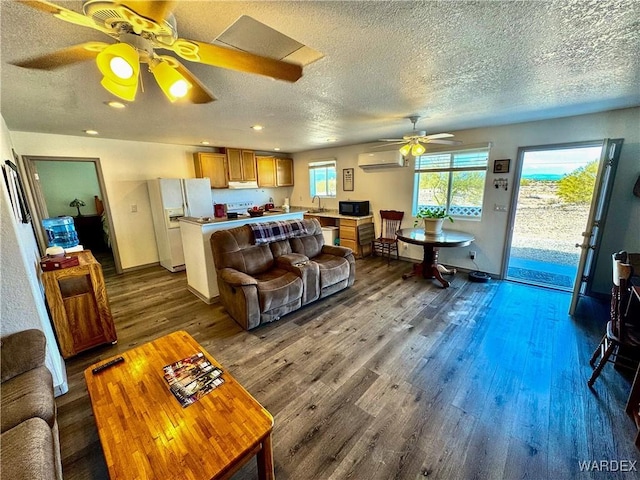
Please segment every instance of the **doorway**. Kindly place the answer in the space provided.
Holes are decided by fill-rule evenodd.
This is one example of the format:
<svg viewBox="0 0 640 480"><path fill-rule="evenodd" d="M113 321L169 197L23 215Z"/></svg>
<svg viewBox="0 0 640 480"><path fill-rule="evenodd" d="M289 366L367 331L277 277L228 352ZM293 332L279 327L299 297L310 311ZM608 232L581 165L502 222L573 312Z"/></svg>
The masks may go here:
<svg viewBox="0 0 640 480"><path fill-rule="evenodd" d="M517 190L514 194L515 211L512 215L510 241L507 254L506 275L508 280L566 291L573 291L579 269L581 254L580 246L588 226L592 202L602 157L603 141L538 147L520 148L516 174Z"/></svg>
<svg viewBox="0 0 640 480"><path fill-rule="evenodd" d="M80 242L85 248L91 251L106 273L112 271L122 273L117 246L113 233L113 225L105 186L99 159L85 158L23 156L26 175L34 205L34 225L41 226L43 219L63 215L72 216ZM38 242L42 252L46 251L47 243L43 228L35 228Z"/></svg>

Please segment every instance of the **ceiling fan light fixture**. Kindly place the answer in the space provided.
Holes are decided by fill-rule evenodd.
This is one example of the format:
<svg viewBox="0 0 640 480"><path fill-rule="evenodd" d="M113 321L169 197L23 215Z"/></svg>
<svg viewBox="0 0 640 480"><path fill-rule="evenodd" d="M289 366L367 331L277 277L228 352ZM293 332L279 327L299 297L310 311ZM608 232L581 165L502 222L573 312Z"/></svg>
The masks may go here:
<svg viewBox="0 0 640 480"><path fill-rule="evenodd" d="M165 61L160 61L154 64L156 65L150 64L152 73L158 84L168 99L173 102L186 96L193 85L179 72Z"/></svg>
<svg viewBox="0 0 640 480"><path fill-rule="evenodd" d="M408 143L406 144L405 144L399 149L400 153L404 156L407 156L411 150L411 145L412 144Z"/></svg>
<svg viewBox="0 0 640 480"><path fill-rule="evenodd" d="M103 76L101 84L105 89L114 95L125 100L130 101L134 100L137 92L139 68L139 56L136 50L126 43L117 43L106 48L99 53L96 57L96 63Z"/></svg>
<svg viewBox="0 0 640 480"><path fill-rule="evenodd" d="M105 76L102 80L101 84L107 91L116 96L124 100L132 102L135 98L137 91L137 82L132 85L124 85L114 81L109 78Z"/></svg>
<svg viewBox="0 0 640 480"><path fill-rule="evenodd" d="M426 150L424 146L421 143L417 142L412 146L411 150L412 156L417 157L423 154Z"/></svg>
<svg viewBox="0 0 640 480"><path fill-rule="evenodd" d="M104 76L109 78L113 81L125 85L137 84L137 80L139 71L139 55L135 48L125 43L117 43L106 48L99 53L96 57L96 62L99 69Z"/></svg>

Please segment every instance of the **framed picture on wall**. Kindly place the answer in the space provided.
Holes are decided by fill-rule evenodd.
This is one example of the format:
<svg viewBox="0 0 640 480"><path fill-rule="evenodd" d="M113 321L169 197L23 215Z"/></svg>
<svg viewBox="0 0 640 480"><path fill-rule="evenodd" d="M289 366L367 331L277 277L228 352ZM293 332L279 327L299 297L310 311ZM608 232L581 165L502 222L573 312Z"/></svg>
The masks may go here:
<svg viewBox="0 0 640 480"><path fill-rule="evenodd" d="M509 171L510 163L510 159L502 159L498 160L495 160L494 163L493 173L508 173Z"/></svg>
<svg viewBox="0 0 640 480"><path fill-rule="evenodd" d="M31 222L31 215L29 210L23 185L20 176L17 165L9 160L5 160L3 167L3 175L17 222L18 221L25 224ZM13 157L16 157L15 152Z"/></svg>
<svg viewBox="0 0 640 480"><path fill-rule="evenodd" d="M354 189L354 168L345 168L347 169L343 169L343 191L353 191Z"/></svg>

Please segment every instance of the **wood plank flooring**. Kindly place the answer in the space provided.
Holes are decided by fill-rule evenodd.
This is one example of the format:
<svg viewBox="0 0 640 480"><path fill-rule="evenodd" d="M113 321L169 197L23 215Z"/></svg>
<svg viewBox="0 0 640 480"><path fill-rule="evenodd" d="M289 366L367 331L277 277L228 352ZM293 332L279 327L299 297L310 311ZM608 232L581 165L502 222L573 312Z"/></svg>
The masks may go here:
<svg viewBox="0 0 640 480"><path fill-rule="evenodd" d="M608 365L591 392L585 383L591 371L587 361L603 332L608 306L590 300L581 302L579 316L568 318L568 293L500 281L481 284L467 282L464 274L458 274L446 290L424 279L400 279L411 265L372 258L357 261L356 285L249 333L240 329L218 304L206 305L186 290L186 275L152 267L118 276L108 273L106 280L119 340L117 345L96 348L67 361L70 392L57 399L65 479L108 479L82 372L91 363L179 329L187 330L275 416L274 459L277 479L507 479L638 478L637 472L581 472L579 462L611 460L636 462L640 457L633 444L635 434L633 422L623 413L631 381ZM257 478L253 461L235 475L234 480Z"/></svg>

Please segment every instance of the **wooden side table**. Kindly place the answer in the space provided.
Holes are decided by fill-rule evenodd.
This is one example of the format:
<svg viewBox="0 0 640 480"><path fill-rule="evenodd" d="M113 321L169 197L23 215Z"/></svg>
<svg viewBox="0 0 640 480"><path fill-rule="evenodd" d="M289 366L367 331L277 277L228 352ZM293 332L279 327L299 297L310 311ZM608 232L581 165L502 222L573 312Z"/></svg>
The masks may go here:
<svg viewBox="0 0 640 480"><path fill-rule="evenodd" d="M118 340L110 309L101 266L95 259L89 250L69 254L79 257L79 265L62 269L42 272L42 278L46 297L62 355L66 359L92 347L107 343L114 343Z"/></svg>

